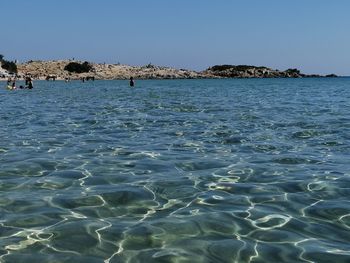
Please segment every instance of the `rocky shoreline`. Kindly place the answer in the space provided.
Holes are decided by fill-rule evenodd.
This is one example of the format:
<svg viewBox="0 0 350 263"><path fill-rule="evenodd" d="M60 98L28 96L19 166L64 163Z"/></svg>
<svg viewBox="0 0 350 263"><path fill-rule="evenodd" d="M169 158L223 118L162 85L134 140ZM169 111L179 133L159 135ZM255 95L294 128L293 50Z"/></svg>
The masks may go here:
<svg viewBox="0 0 350 263"><path fill-rule="evenodd" d="M317 77L338 77L334 74L327 75L325 76L312 74L312 75L303 74L297 69L290 69L283 71L276 70L269 68L265 67L261 67L242 65L235 66L233 65L217 65L208 69L203 72L204 74L213 75L224 78L294 78Z"/></svg>
<svg viewBox="0 0 350 263"><path fill-rule="evenodd" d="M54 78L60 80L68 79L75 80L73 79L92 78L99 80L104 80L127 79L131 77L138 79L188 79L211 78L215 78L215 75L204 74L194 71L182 69L178 69L167 67L156 66L151 64L143 66L134 66L115 64L108 64L88 63L92 66L90 72L80 73L70 72L64 69L66 65L67 65L73 61L62 60L60 61L32 61L18 65L18 75L30 75L35 79L39 79Z"/></svg>
<svg viewBox="0 0 350 263"><path fill-rule="evenodd" d="M92 69L84 73L69 72L64 68L73 60L58 60L56 61L31 61L17 65L19 79L29 75L34 79L38 79L42 80L49 79L65 80L84 79L108 80L121 79L128 79L131 77L138 79L192 79L215 78L294 78L317 77L338 77L333 74L324 76L320 75L310 75L304 74L296 69L289 69L285 71L280 71L265 67L261 67L242 65L217 65L200 72L183 69L178 69L167 67L156 66L151 64L144 66L134 66L115 64L88 63ZM82 62L73 62L77 64Z"/></svg>

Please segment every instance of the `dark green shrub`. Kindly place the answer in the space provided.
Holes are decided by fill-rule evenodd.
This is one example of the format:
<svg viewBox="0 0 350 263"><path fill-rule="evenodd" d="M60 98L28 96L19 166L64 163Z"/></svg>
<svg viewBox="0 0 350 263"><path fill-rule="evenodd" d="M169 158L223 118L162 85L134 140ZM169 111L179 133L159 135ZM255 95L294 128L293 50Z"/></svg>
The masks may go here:
<svg viewBox="0 0 350 263"><path fill-rule="evenodd" d="M247 65L236 65L238 66L232 65L216 65L212 67L211 66L210 70L215 71L222 71L230 69L237 71L245 71L249 69L266 69L266 67L259 67Z"/></svg>
<svg viewBox="0 0 350 263"><path fill-rule="evenodd" d="M91 71L92 70L92 66L87 62L85 62L81 64L77 62L71 62L65 66L64 70L65 70L71 73L86 73Z"/></svg>
<svg viewBox="0 0 350 263"><path fill-rule="evenodd" d="M285 72L293 74L300 74L300 70L293 68L295 69L287 69Z"/></svg>
<svg viewBox="0 0 350 263"><path fill-rule="evenodd" d="M11 61L7 61L2 59L1 62L1 67L6 70L10 72L11 73L17 73L17 67L16 63L15 63Z"/></svg>

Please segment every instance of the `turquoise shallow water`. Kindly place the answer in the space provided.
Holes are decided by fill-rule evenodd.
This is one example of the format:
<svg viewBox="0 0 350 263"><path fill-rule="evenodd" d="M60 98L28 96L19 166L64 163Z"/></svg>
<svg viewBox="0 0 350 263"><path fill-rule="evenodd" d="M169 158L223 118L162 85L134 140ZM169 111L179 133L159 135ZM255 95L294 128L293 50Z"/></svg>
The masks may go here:
<svg viewBox="0 0 350 263"><path fill-rule="evenodd" d="M0 262L350 262L350 78L333 79L192 80L152 81L137 81L136 89L130 89L125 81L70 82L36 82L34 90L0 91Z"/></svg>

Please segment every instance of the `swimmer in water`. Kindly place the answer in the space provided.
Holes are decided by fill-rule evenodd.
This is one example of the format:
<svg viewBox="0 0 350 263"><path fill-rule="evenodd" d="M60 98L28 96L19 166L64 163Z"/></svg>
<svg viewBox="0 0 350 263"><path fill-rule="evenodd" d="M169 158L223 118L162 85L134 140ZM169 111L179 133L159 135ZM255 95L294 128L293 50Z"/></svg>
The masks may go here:
<svg viewBox="0 0 350 263"><path fill-rule="evenodd" d="M135 83L133 77L130 77L130 84L129 82L130 87L134 87Z"/></svg>
<svg viewBox="0 0 350 263"><path fill-rule="evenodd" d="M33 83L31 78L29 76L28 80L28 84L27 88L29 89L33 89Z"/></svg>

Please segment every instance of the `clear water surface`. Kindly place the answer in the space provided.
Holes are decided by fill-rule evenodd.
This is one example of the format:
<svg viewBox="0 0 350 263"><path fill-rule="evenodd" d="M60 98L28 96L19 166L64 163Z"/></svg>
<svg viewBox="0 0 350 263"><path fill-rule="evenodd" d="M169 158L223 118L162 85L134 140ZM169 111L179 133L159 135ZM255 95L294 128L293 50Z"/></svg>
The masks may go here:
<svg viewBox="0 0 350 263"><path fill-rule="evenodd" d="M129 88L126 81L64 82L36 82L33 90L6 91L4 82L0 82L0 262L266 262L350 262L350 78L333 79L190 80L138 81L135 89Z"/></svg>

